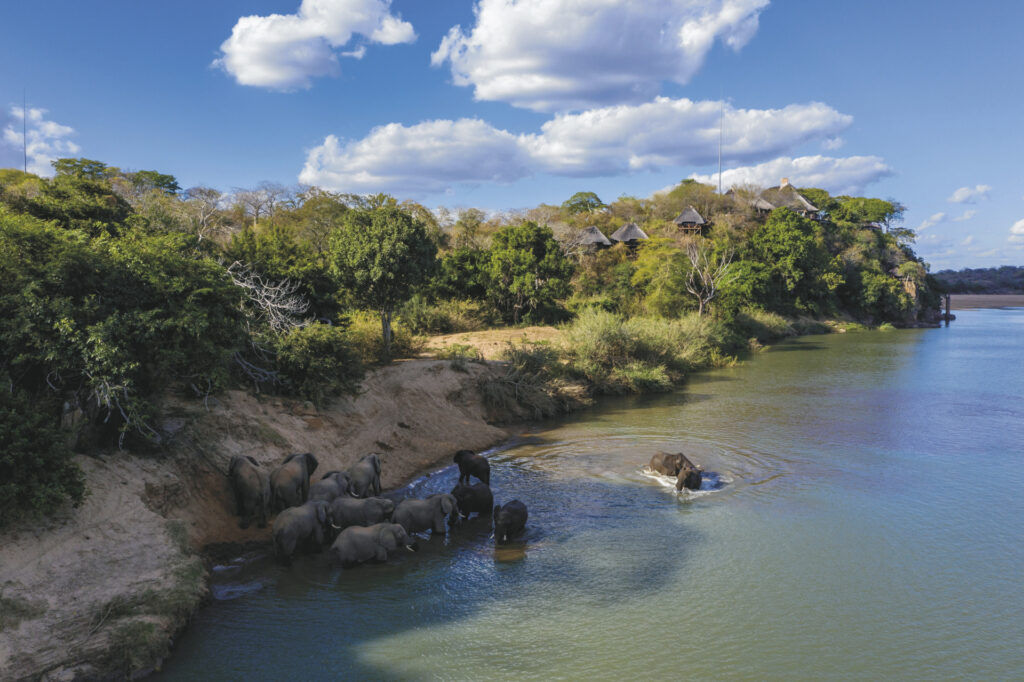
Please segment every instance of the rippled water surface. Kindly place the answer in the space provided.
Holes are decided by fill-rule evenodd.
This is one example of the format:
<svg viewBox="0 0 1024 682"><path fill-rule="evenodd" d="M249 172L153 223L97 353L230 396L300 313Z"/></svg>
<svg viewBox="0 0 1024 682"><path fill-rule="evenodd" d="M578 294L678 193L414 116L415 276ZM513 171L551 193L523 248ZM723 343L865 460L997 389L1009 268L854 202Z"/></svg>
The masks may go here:
<svg viewBox="0 0 1024 682"><path fill-rule="evenodd" d="M517 498L529 505L529 523L522 541L495 551L486 522L472 522L443 538L424 539L419 554L406 553L387 563L343 571L326 565L326 556L303 558L287 569L252 554L218 567L213 576L214 603L200 612L168 661L159 679L672 679L689 678L1024 679L1024 309L962 311L951 328L807 337L762 353L740 366L697 376L676 395L613 402L527 434L490 456L497 502ZM643 474L643 466L656 450L683 451L708 471L701 492L677 494L668 480ZM414 483L407 493L418 496L451 489L458 472L448 469Z"/></svg>

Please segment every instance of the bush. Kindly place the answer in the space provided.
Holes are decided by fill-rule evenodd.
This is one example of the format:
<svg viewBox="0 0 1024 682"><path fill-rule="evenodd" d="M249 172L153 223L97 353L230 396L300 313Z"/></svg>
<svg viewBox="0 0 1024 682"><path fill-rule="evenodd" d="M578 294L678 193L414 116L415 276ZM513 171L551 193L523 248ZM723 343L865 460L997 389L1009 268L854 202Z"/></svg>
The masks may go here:
<svg viewBox="0 0 1024 682"><path fill-rule="evenodd" d="M735 318L734 324L737 333L744 338L753 339L762 344L786 337L796 335L796 331L786 318L778 314L754 307L749 306L741 309Z"/></svg>
<svg viewBox="0 0 1024 682"><path fill-rule="evenodd" d="M485 404L500 415L516 414L524 409L531 418L546 418L565 411L568 398L562 394L560 378L564 371L558 351L549 346L540 344L516 345L509 343L500 358L504 363L504 372L498 376L484 375L480 377L478 385Z"/></svg>
<svg viewBox="0 0 1024 682"><path fill-rule="evenodd" d="M354 395L358 390L363 374L362 360L353 348L343 328L319 323L294 329L280 337L275 344L276 365L281 375L280 379L286 392L305 398L321 407L329 398L345 395Z"/></svg>
<svg viewBox="0 0 1024 682"><path fill-rule="evenodd" d="M364 364L375 364L387 361L381 330L380 314L368 311L356 311L350 315L348 328L346 333L352 348ZM390 358L413 357L424 350L426 342L422 336L415 335L408 326L400 323L393 325Z"/></svg>
<svg viewBox="0 0 1024 682"><path fill-rule="evenodd" d="M43 409L24 393L1 390L0 395L0 460L0 528L20 518L52 513L55 508L69 501L76 506L84 499L85 486L82 472L71 456L56 425Z"/></svg>
<svg viewBox="0 0 1024 682"><path fill-rule="evenodd" d="M416 294L398 310L398 320L416 334L443 334L481 330L491 326L494 322L487 308L482 302L469 300L443 300L430 304L424 296Z"/></svg>

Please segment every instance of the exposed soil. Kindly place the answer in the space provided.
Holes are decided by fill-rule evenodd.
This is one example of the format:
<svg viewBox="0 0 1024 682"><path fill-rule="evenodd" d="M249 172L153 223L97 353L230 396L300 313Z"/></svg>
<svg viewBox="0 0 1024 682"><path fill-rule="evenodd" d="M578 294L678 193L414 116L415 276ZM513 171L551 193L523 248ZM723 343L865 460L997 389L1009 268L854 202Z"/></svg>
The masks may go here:
<svg viewBox="0 0 1024 682"><path fill-rule="evenodd" d="M25 524L0 535L0 607L18 615L0 619L0 679L114 679L141 673L159 664L172 639L205 594L205 575L188 548L227 543L267 542L271 529L239 529L225 473L232 455L249 454L269 470L292 452L313 452L319 463L314 479L326 471L346 469L367 452L378 452L382 461L382 486L394 488L436 466L449 463L454 451L465 448L482 450L507 438L507 432L490 424L477 387L478 376L493 370L486 365L422 359L396 363L367 376L360 397L318 411L312 404L231 391L208 403L171 402L162 428L174 437L160 452L139 455L123 452L80 458L91 494L83 505L45 524Z"/></svg>
<svg viewBox="0 0 1024 682"><path fill-rule="evenodd" d="M531 326L525 327L503 328L451 334L431 337L428 342L428 352L438 352L459 345L474 347L485 360L496 360L509 343L519 344L524 342L557 344L561 342L563 334L558 328L550 326Z"/></svg>

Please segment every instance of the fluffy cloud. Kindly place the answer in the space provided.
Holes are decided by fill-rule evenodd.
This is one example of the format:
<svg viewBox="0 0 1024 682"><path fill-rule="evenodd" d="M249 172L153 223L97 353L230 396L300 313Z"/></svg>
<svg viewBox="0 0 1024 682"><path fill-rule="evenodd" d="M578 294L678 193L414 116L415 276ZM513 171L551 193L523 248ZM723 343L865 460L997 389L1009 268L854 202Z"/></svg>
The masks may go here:
<svg viewBox="0 0 1024 682"><path fill-rule="evenodd" d="M617 0L480 0L475 7L476 23L468 33L459 26L453 27L430 58L434 67L449 62L455 85L472 86L477 100L496 100L539 111L577 110L596 105L645 101L657 94L664 79L685 85L700 68L716 39L737 51L757 32L759 14L769 0L646 0L640 3Z"/></svg>
<svg viewBox="0 0 1024 682"><path fill-rule="evenodd" d="M961 187L954 191L947 201L951 203L974 203L988 199L988 195L992 188L989 185L979 184L974 187Z"/></svg>
<svg viewBox="0 0 1024 682"><path fill-rule="evenodd" d="M1016 222L1010 229L1010 233L1009 240L1013 242L1024 242L1024 218Z"/></svg>
<svg viewBox="0 0 1024 682"><path fill-rule="evenodd" d="M965 247L971 246L975 239L974 235L968 235L960 244L960 246Z"/></svg>
<svg viewBox="0 0 1024 682"><path fill-rule="evenodd" d="M795 186L816 187L825 189L834 194L860 194L866 185L892 174L891 170L881 157L873 156L856 156L844 158L834 158L817 155L794 158L783 157L753 166L729 169L722 173L722 188L744 185L751 185L763 187L778 185L781 178L788 178ZM718 174L696 175L690 176L702 183L718 185Z"/></svg>
<svg viewBox="0 0 1024 682"><path fill-rule="evenodd" d="M47 110L39 108L29 108L26 113L28 171L39 175L48 176L54 174L50 163L57 158L72 156L79 152L80 147L67 138L75 134L74 128L45 119ZM11 107L4 123L2 139L0 143L0 167L10 167L21 168L23 163L23 109L19 107Z"/></svg>
<svg viewBox="0 0 1024 682"><path fill-rule="evenodd" d="M952 222L963 222L967 221L971 219L976 215L977 211L973 209L969 209L959 216L952 218Z"/></svg>
<svg viewBox="0 0 1024 682"><path fill-rule="evenodd" d="M303 0L297 14L241 17L234 26L231 35L221 46L222 55L212 63L235 77L239 84L285 90L310 87L312 78L337 75L340 70L336 49L346 45L356 33L373 42L387 45L412 42L416 37L412 26L390 12L390 0ZM340 55L360 59L365 52L365 45Z"/></svg>
<svg viewBox="0 0 1024 682"><path fill-rule="evenodd" d="M456 183L509 182L540 172L569 176L610 176L677 165L705 165L718 158L718 123L722 103L660 98L639 106L622 105L557 116L543 125L539 133L513 134L476 119L430 121L411 126L391 124L375 128L365 139L344 143L332 135L310 152L299 181L346 191L396 191L418 193L439 191ZM770 110L726 109L726 137L722 155L729 161L742 162L768 158L807 141L830 136L849 125L852 119L818 102Z"/></svg>
<svg viewBox="0 0 1024 682"><path fill-rule="evenodd" d="M946 216L944 212L937 212L925 219L915 230L919 232L930 228L943 221Z"/></svg>

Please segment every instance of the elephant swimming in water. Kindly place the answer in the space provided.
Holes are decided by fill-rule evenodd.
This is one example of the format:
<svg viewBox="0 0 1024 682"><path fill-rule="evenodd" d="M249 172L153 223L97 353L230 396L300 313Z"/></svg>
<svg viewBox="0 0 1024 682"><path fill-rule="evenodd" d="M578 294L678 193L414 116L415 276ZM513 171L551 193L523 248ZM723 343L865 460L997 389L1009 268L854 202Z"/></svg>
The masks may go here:
<svg viewBox="0 0 1024 682"><path fill-rule="evenodd" d="M239 527L248 528L255 516L259 528L266 527L271 501L271 493L269 479L265 471L260 468L256 460L250 456L233 456L229 462L228 477L235 500L237 514L240 518Z"/></svg>
<svg viewBox="0 0 1024 682"><path fill-rule="evenodd" d="M498 505L493 508L494 530L494 537L497 544L507 542L510 537L524 529L528 515L526 505L518 500L511 500L503 506Z"/></svg>
<svg viewBox="0 0 1024 682"><path fill-rule="evenodd" d="M400 524L380 523L367 527L353 526L345 529L334 542L330 549L331 559L345 567L349 567L372 560L385 561L390 553L403 546L412 551L416 551L416 544Z"/></svg>

